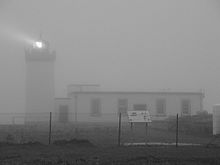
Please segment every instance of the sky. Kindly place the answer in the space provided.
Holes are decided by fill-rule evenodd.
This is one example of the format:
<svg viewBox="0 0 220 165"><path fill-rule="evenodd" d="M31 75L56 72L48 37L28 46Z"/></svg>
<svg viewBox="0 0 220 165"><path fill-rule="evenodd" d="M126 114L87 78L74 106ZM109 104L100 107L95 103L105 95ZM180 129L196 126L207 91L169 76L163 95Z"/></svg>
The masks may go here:
<svg viewBox="0 0 220 165"><path fill-rule="evenodd" d="M165 91L169 90L174 91L205 91L205 96L204 105L205 109L211 112L213 104L220 103L220 20L220 2L215 0L114 0L20 0L0 0L0 102L0 112L24 112L25 98L25 62L24 49L30 46L30 40L37 39L40 34L50 42L51 50L55 50L57 54L55 65L55 79L56 97L66 97L66 85L74 83L84 83L100 84L102 90L123 91Z"/></svg>

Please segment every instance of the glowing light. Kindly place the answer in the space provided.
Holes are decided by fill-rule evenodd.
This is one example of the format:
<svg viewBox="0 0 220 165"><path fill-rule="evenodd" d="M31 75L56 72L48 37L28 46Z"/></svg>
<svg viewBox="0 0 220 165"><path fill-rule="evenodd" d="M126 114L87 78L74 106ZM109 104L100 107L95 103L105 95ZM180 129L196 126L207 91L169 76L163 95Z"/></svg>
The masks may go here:
<svg viewBox="0 0 220 165"><path fill-rule="evenodd" d="M43 46L42 42L36 42L36 46L39 48L42 48Z"/></svg>
<svg viewBox="0 0 220 165"><path fill-rule="evenodd" d="M40 41L36 41L36 43L35 41L33 47L36 48L42 49L44 47L44 43Z"/></svg>

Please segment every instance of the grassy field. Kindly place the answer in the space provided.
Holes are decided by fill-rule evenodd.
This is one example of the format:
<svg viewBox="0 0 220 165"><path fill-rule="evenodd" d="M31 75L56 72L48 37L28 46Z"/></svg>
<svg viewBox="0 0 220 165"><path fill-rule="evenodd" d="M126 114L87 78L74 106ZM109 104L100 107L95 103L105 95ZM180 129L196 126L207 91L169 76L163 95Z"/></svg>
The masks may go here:
<svg viewBox="0 0 220 165"><path fill-rule="evenodd" d="M77 132L74 125L58 125L52 124L52 131L51 138L52 142L56 140L62 139L66 139L66 140L74 138L87 139L96 145L105 146L113 146L117 145L118 139L118 129L117 124L90 124L78 125ZM7 141L13 143L21 143L37 141L47 145L48 141L49 131L48 123L40 125L16 125L0 126L0 141ZM169 142L171 143L176 141L176 136L175 131L171 131L164 129L159 129L151 126L146 130L145 124L134 125L132 130L128 123L123 123L121 129L121 143L138 142ZM212 139L212 135L199 135L182 132L179 132L179 142L183 143L187 143L206 144Z"/></svg>
<svg viewBox="0 0 220 165"><path fill-rule="evenodd" d="M153 164L162 164L167 165L171 164L180 165L186 164L193 165L216 164L216 165L220 164L220 148L191 147L161 147L150 146L134 147L100 147L89 145L83 144L73 144L51 145L34 144L16 145L11 145L1 144L0 149L0 164L10 165L11 164L21 165L25 164L40 165L42 164L47 165L76 165L74 164L83 165L91 164L102 165L117 165L121 164L123 165L132 164L136 165Z"/></svg>
<svg viewBox="0 0 220 165"><path fill-rule="evenodd" d="M124 147L126 146L117 147L118 137L118 129L117 124L86 124L78 125L78 128L76 132L75 125L52 125L52 137L51 135L52 144L48 146L48 123L40 125L6 125L0 127L0 165L3 164L7 165L14 164L21 165L19 164L48 165L69 165L74 164L83 165L92 164L97 165L101 164L106 165L133 164L137 165L154 164L174 164L179 165L188 164L192 165L215 164L220 164L220 148L218 148L219 140L216 141L216 145L208 148L206 146L213 136L208 135L203 135L187 134L183 132L179 132L179 143L190 143L203 144L200 146L195 147L189 146L175 148L175 146L154 146ZM151 126L146 130L145 124L134 125L132 130L128 123L122 123L121 136L121 143L138 142L175 142L176 135L174 131L170 131ZM82 144L80 141L67 141L74 138L81 139L85 139Z"/></svg>

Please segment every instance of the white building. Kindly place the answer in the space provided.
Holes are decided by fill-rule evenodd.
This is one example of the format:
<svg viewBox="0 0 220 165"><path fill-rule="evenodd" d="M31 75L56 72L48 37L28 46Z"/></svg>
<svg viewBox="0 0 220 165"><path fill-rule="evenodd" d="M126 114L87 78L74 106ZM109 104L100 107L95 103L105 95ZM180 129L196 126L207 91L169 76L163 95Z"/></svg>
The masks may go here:
<svg viewBox="0 0 220 165"><path fill-rule="evenodd" d="M116 117L118 113L122 113L122 115L126 115L128 110L148 110L155 120L167 118L167 117L176 115L177 113L180 115L194 115L198 112L203 110L203 102L204 94L201 92L122 92L118 91L114 92L106 91L72 91L74 92L69 92L68 96L69 106L68 110L65 110L66 116L70 116L69 118L65 118L69 121L75 121L73 120L82 121L105 121L118 120L114 116ZM63 115L62 111L62 107L58 104L56 104L56 112Z"/></svg>

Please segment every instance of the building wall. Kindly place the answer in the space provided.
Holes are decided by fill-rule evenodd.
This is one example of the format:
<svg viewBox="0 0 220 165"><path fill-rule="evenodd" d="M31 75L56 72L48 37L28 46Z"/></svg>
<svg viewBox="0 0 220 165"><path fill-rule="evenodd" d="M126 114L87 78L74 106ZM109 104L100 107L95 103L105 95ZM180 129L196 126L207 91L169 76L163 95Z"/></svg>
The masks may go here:
<svg viewBox="0 0 220 165"><path fill-rule="evenodd" d="M28 51L30 52L26 52L26 104L26 108L27 120L34 121L32 120L40 121L44 115L45 113L45 118L47 118L47 114L54 111L54 66L55 54L51 54L48 52L42 52ZM38 118L36 117L35 119L36 114L38 114Z"/></svg>
<svg viewBox="0 0 220 165"><path fill-rule="evenodd" d="M73 101L71 98L56 98L55 101L55 110L52 115L53 117L53 121L63 122L66 123L64 122L74 121L74 116L72 100ZM61 121L62 119L61 115L66 115L62 113L62 109L63 105L65 107L66 105L67 109L67 120L65 121ZM64 113L66 113L65 111Z"/></svg>
<svg viewBox="0 0 220 165"><path fill-rule="evenodd" d="M152 116L156 119L162 118L170 116L175 115L178 113L181 115L182 104L182 100L190 100L191 106L191 115L195 115L197 111L201 111L202 109L201 104L202 106L201 100L202 102L201 95L203 94L180 93L174 94L176 93L170 93L172 94L166 93L158 93L160 94L154 93L147 94L145 93L133 93L125 94L115 93L117 94L111 93L95 93L90 92L92 93L87 92L89 93L77 93L77 97L76 95L72 95L72 99L73 107L72 111L74 112L76 108L79 117L81 113L82 115L81 116L86 116L83 118L92 118L91 115L91 100L97 98L99 98L101 102L101 113L102 113L100 117L96 117L96 120L100 120L98 118L104 118L108 115L104 115L113 113L116 114L118 113L118 99L128 99L128 110L133 110L133 105L136 104L147 104L147 108ZM165 99L166 105L166 116L157 116L156 109L156 103L158 99ZM77 108L74 104L77 102ZM75 100L76 97L77 101ZM82 117L80 118L83 119Z"/></svg>

